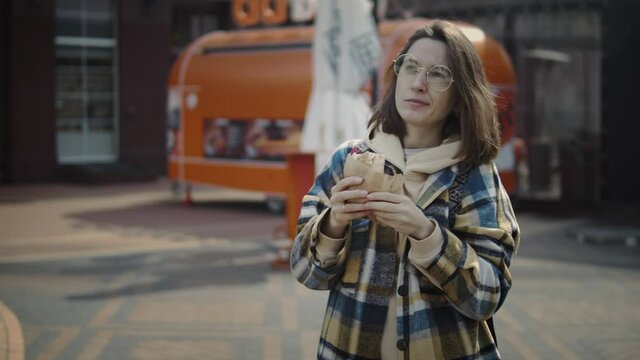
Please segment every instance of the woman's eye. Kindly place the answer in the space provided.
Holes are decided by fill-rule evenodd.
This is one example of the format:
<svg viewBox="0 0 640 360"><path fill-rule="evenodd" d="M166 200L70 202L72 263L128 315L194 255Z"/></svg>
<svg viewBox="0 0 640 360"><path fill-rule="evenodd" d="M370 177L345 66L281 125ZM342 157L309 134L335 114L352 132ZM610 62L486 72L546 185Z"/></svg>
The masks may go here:
<svg viewBox="0 0 640 360"><path fill-rule="evenodd" d="M403 67L406 72L410 74L414 74L417 73L418 69L418 66L414 64L405 64Z"/></svg>
<svg viewBox="0 0 640 360"><path fill-rule="evenodd" d="M432 71L431 73L430 71L430 76L434 78L435 79L440 80L444 80L446 76L446 74L442 72L438 71Z"/></svg>

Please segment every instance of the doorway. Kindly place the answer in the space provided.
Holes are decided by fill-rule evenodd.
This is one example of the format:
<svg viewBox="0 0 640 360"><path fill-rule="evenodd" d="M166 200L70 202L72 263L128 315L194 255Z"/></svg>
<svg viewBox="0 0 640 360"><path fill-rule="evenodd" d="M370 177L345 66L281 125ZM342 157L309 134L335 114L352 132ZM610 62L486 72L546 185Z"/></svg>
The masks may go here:
<svg viewBox="0 0 640 360"><path fill-rule="evenodd" d="M115 0L57 0L56 5L56 35L55 39L56 57L55 69L56 75L55 101L56 105L56 140L57 158L59 164L79 164L115 162L118 156L118 83L116 17Z"/></svg>

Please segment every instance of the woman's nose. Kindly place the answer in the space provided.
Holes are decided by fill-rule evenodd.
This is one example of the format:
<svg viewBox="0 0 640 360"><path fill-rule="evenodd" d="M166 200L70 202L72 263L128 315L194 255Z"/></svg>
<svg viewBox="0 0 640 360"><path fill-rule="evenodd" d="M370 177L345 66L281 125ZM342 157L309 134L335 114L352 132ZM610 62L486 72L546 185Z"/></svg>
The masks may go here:
<svg viewBox="0 0 640 360"><path fill-rule="evenodd" d="M421 70L416 75L413 81L411 86L413 90L420 92L425 92L428 88L423 70Z"/></svg>

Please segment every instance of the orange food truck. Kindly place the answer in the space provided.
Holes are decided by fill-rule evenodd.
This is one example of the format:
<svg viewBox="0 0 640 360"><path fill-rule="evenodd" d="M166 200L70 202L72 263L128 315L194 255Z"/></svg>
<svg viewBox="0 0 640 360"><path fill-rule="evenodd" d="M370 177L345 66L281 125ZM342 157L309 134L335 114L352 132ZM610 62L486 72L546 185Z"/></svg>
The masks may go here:
<svg viewBox="0 0 640 360"><path fill-rule="evenodd" d="M182 53L173 65L168 82L168 117L169 135L168 175L171 181L189 188L189 184L208 184L282 195L286 202L286 233L290 239L294 238L301 197L309 190L314 178L313 154L299 153L299 142L307 104L312 87L312 55L313 27L307 26L252 29L213 32L196 39ZM502 131L503 150L497 162L505 187L510 191L515 190L515 150L513 144L515 127L513 113L515 78L511 61L503 47L479 28L468 24L458 23L477 49L496 97ZM427 19L410 19L406 20L383 21L378 24L379 36L383 52L378 71L378 89L383 90L387 69L405 42L417 28L424 26ZM187 202L190 197L188 189L184 195ZM370 91L370 83L362 91Z"/></svg>

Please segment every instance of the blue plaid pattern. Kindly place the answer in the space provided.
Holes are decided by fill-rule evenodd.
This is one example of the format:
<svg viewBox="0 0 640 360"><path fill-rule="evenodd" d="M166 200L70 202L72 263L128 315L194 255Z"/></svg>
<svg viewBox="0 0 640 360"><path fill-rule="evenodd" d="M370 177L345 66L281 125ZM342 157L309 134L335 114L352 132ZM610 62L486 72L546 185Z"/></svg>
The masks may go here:
<svg viewBox="0 0 640 360"><path fill-rule="evenodd" d="M396 296L396 322L399 359L500 359L499 353L486 322L501 306L512 284L509 266L518 246L520 232L508 197L500 181L497 170L492 163L465 170L466 179L454 220L452 209L455 204L450 200L449 191L459 170L455 165L428 176L426 189L415 201L425 215L436 220L444 238L444 244L438 256L429 266L420 267L408 260L409 242L402 256L396 257L396 240L398 235L393 229L361 219L352 222L348 230L345 245L334 260L321 263L316 259L314 250L318 237L319 223L329 210L330 189L343 177L342 170L347 156L355 146L357 151L371 151L363 141L353 140L341 145L333 154L304 198L298 222L298 234L291 250L291 271L298 281L311 289L330 290L318 351L318 359L379 359L381 339L390 297ZM384 172L394 174L400 171L387 161Z"/></svg>

